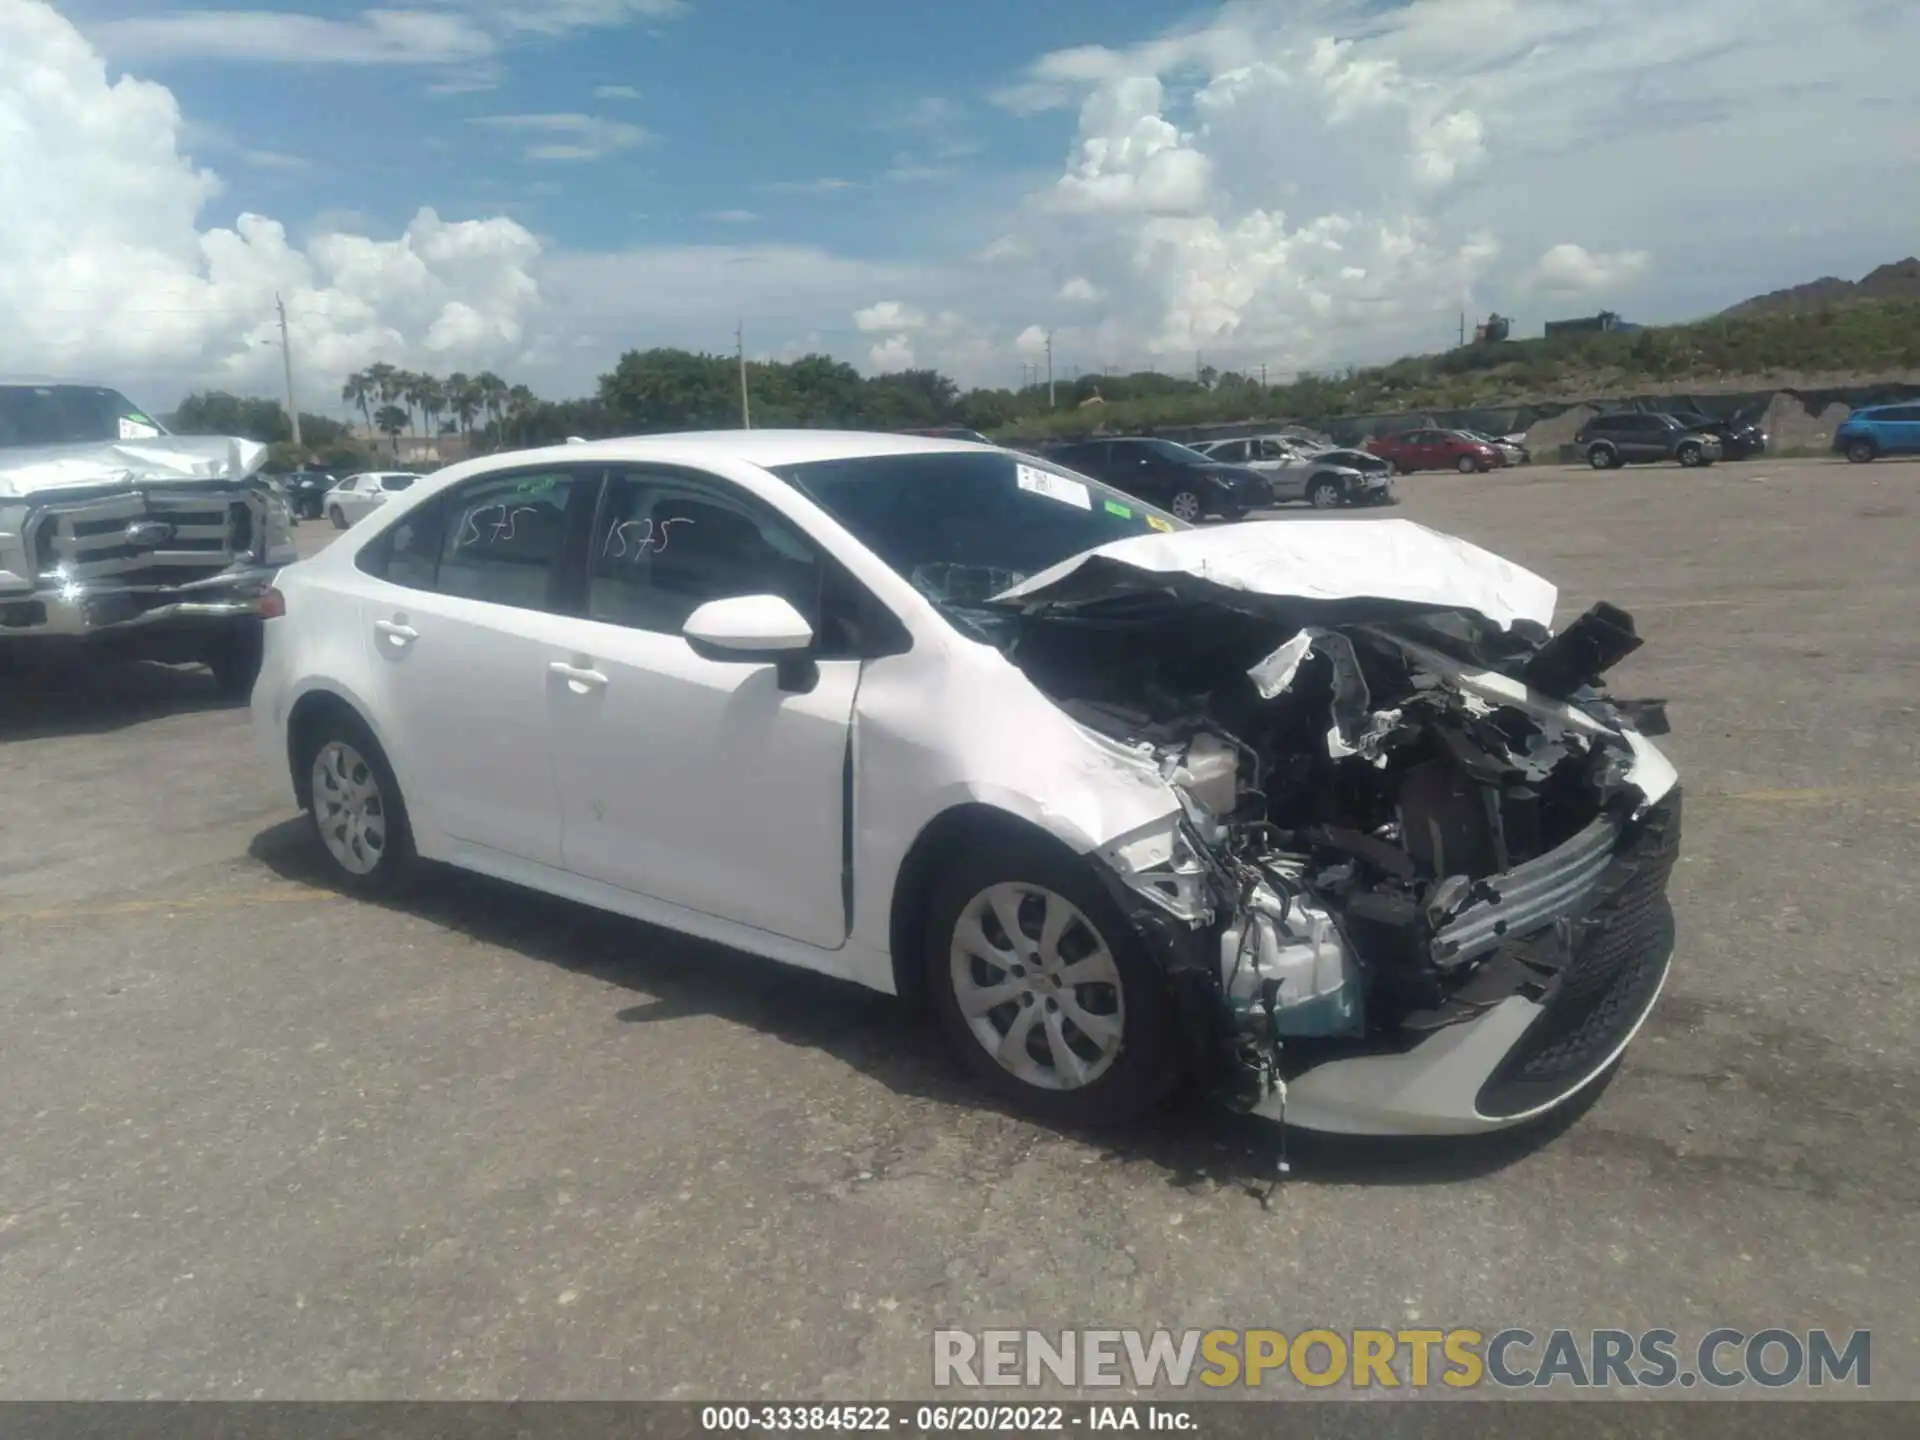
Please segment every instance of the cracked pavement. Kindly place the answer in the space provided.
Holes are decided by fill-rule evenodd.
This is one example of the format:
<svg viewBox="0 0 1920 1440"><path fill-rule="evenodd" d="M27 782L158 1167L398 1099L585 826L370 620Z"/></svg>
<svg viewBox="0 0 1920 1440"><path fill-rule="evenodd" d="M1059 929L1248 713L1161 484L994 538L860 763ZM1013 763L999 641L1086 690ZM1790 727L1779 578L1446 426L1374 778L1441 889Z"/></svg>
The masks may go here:
<svg viewBox="0 0 1920 1440"><path fill-rule="evenodd" d="M1676 894L1681 946L1667 994L1608 1089L1552 1133L1474 1144L1292 1143L1293 1176L1274 1189L1274 1131L1184 1102L1118 1136L1066 1135L995 1110L891 1000L487 882L443 874L398 908L331 897L298 820L256 765L244 710L223 709L197 671L0 672L0 974L0 1398L910 1397L927 1395L935 1326L1524 1326L1873 1328L1875 1394L1920 1396L1920 1183L1913 1168L1920 927L1920 574L1913 566L1920 465L1755 461L1700 472L1559 470L1408 477L1399 514L1468 536L1555 579L1569 615L1604 597L1634 613L1648 644L1615 673L1619 694L1670 698L1672 752L1690 792Z"/></svg>

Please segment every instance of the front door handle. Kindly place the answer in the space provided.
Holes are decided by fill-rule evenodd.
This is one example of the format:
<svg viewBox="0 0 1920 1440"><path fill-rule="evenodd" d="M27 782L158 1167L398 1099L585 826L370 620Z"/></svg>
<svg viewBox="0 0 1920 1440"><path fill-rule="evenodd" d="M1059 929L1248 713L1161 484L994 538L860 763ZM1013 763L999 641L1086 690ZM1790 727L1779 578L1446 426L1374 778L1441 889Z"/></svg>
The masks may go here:
<svg viewBox="0 0 1920 1440"><path fill-rule="evenodd" d="M605 688L609 682L606 674L590 668L577 666L565 662L555 661L549 663L548 674L564 679L573 693L581 695Z"/></svg>
<svg viewBox="0 0 1920 1440"><path fill-rule="evenodd" d="M396 646L403 646L419 639L418 631L409 625L399 622L382 620L375 622L375 628L378 633L386 637Z"/></svg>

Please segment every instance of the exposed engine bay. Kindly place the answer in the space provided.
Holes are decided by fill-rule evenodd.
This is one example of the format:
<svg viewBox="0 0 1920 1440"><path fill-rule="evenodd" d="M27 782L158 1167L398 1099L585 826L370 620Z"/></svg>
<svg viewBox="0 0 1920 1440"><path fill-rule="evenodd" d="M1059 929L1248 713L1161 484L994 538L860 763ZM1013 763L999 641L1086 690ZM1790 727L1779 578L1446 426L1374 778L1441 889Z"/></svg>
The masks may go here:
<svg viewBox="0 0 1920 1440"><path fill-rule="evenodd" d="M1516 995L1541 1000L1571 960L1569 945L1527 945L1524 938L1578 918L1650 798L1632 783L1635 721L1658 734L1665 722L1656 707L1624 707L1604 695L1601 673L1640 645L1630 615L1601 604L1557 636L1525 620L1503 628L1469 612L1399 607L1214 603L1161 590L1025 611L1003 648L1032 681L1082 725L1152 761L1184 809L1170 855L1113 856L1137 896L1189 931L1223 1002L1228 1063L1215 1069L1225 1098L1250 1106L1328 1056L1403 1051Z"/></svg>

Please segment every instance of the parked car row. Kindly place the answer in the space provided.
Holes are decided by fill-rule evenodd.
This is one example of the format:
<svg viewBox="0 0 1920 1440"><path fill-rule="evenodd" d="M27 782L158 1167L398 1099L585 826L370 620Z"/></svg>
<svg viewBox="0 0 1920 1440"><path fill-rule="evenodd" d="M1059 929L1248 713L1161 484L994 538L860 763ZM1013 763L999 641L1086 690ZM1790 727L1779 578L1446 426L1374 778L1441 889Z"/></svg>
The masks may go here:
<svg viewBox="0 0 1920 1440"><path fill-rule="evenodd" d="M1157 437L1102 438L1047 447L1043 458L1096 479L1193 523L1208 515L1236 521L1253 510L1293 501L1304 501L1318 508L1392 503L1391 467L1364 452L1312 449L1290 435L1237 437L1192 447Z"/></svg>

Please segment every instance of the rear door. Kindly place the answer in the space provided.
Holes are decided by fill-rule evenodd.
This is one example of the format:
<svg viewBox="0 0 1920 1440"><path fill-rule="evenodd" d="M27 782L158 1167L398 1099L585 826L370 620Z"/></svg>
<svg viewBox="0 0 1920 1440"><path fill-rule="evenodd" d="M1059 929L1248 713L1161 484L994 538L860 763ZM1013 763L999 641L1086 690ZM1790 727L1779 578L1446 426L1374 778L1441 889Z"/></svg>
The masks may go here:
<svg viewBox="0 0 1920 1440"><path fill-rule="evenodd" d="M379 584L371 585L360 613L393 760L410 806L455 841L556 868L562 864L560 800L551 758L551 709L558 684L549 663L570 650L580 621L563 612L561 569L571 527L584 547L585 526L577 506L590 507L597 496L598 467L548 466L492 474L460 486L395 526L376 546L388 546Z"/></svg>

